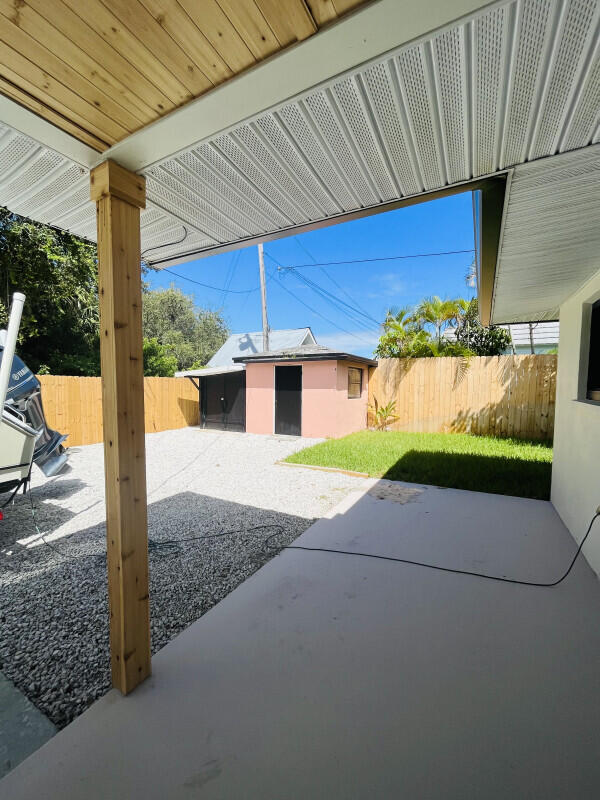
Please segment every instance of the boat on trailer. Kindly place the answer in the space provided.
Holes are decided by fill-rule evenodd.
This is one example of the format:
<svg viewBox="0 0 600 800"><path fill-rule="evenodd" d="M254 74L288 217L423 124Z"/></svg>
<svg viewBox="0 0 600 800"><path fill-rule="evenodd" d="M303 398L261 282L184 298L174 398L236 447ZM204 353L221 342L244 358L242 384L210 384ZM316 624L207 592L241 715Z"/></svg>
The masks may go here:
<svg viewBox="0 0 600 800"><path fill-rule="evenodd" d="M11 492L13 496L22 486L26 489L31 473L32 463L36 464L47 477L58 475L67 465L67 455L63 444L67 437L48 427L43 408L40 382L28 367L15 353L18 332L25 296L19 293L14 293L8 328L0 332L0 408L2 412L0 423L0 493Z"/></svg>

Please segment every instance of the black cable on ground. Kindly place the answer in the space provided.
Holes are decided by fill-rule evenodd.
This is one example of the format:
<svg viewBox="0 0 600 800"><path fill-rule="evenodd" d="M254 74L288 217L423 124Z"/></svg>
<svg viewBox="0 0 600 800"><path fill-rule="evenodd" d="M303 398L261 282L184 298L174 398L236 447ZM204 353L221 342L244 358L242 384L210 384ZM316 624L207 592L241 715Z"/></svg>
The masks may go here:
<svg viewBox="0 0 600 800"><path fill-rule="evenodd" d="M429 563L395 557L352 551L296 545L289 545L282 548L288 550L299 550L361 557L394 562L451 573L518 585L549 588L557 586L569 575L590 533L595 520L600 516L598 511L591 520L586 533L578 547L576 552L566 571L557 580L550 582L535 582L485 574L477 572L446 567ZM273 534L264 541L267 546L270 541L277 534Z"/></svg>
<svg viewBox="0 0 600 800"><path fill-rule="evenodd" d="M168 539L160 540L148 539L148 552L159 554L161 550L170 553L181 551L181 544L187 542L214 539L232 535L251 533L256 531L274 528L278 529L277 533L272 535L279 535L285 532L284 526L277 523L264 523L246 528L224 531L212 534L199 535L174 539ZM90 558L106 559L106 552L92 553L75 556L65 553L60 549L49 543L37 524L36 511L31 490L31 487L28 492L32 513L32 517L35 529L43 544L65 560L79 561Z"/></svg>
<svg viewBox="0 0 600 800"><path fill-rule="evenodd" d="M159 551L164 548L168 551L173 552L180 551L182 543L201 540L214 539L231 535L251 533L255 531L271 528L276 528L279 530L271 536L285 534L285 529L283 525L275 523L269 524L262 524L245 528L225 531L213 534L200 535L175 539L157 540L149 539L148 544L149 552L155 551Z"/></svg>
<svg viewBox="0 0 600 800"><path fill-rule="evenodd" d="M361 557L398 563L455 574L523 586L550 588L557 586L569 575L579 556L596 520L600 517L600 507L589 523L587 530L565 572L556 580L549 582L528 581L438 565L409 559L354 551L296 545L285 545L280 550L295 550ZM264 548L268 551L272 540L286 531L284 526L277 523L255 525L254 526L211 534L192 536L179 539L149 540L148 545L149 552L159 552L162 548L171 553L181 551L181 545L186 542L213 539L231 535L245 534L269 528L279 529L263 541ZM43 543L66 560L80 560L88 558L105 558L106 554L87 554L80 556L69 556L46 541L35 520L35 508L30 488L28 493L35 527Z"/></svg>

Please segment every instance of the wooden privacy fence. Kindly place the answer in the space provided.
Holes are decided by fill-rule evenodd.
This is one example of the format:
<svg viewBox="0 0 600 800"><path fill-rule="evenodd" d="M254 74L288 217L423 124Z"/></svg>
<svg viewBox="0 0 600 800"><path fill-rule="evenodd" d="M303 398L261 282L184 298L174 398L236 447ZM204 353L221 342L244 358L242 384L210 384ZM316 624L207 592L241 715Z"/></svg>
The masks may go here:
<svg viewBox="0 0 600 800"><path fill-rule="evenodd" d="M549 440L553 438L557 355L519 355L513 356L475 357L467 363L460 358L384 359L373 369L369 384L369 425L374 424L372 409L376 402L380 407L393 400L398 419L388 427L397 431L461 432L527 439Z"/></svg>
<svg viewBox="0 0 600 800"><path fill-rule="evenodd" d="M42 386L42 398L47 421L49 426L68 436L66 444L72 446L101 442L103 438L101 377L38 376ZM180 378L145 377L144 381L145 429L147 433L179 428L198 424L198 391L189 380Z"/></svg>

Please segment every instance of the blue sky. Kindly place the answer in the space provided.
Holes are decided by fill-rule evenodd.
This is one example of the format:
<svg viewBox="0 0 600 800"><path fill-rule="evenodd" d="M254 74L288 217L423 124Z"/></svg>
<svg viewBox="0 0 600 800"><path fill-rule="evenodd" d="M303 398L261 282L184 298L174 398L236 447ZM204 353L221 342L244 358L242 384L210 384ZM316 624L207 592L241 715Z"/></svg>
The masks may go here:
<svg viewBox="0 0 600 800"><path fill-rule="evenodd" d="M415 305L425 296L436 294L442 297L471 297L474 290L466 286L465 277L473 253L364 263L305 267L292 271L279 269L278 264L286 266L413 254L473 249L473 228L471 194L465 193L333 226L265 244L265 265L268 277L267 296L270 328L311 327L319 343L358 354L370 356L378 340L377 322L382 321L388 308ZM253 245L238 251L204 258L170 268L179 275L230 291L217 291L198 286L165 270L150 273L145 277L152 289L166 288L172 284L193 297L198 306L222 310L232 332L261 330L261 315L257 247ZM337 304L304 282L303 277L339 299Z"/></svg>

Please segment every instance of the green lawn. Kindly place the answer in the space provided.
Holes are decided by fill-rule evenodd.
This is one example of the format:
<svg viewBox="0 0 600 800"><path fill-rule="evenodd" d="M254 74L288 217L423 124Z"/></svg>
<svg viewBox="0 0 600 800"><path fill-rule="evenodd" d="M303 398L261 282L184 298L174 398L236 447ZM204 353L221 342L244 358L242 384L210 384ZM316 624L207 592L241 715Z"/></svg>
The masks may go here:
<svg viewBox="0 0 600 800"><path fill-rule="evenodd" d="M293 454L285 460L294 463L337 468L363 472L375 477L484 492L542 499L549 499L552 458L552 448L550 444L458 434L363 431L338 439L331 439Z"/></svg>

